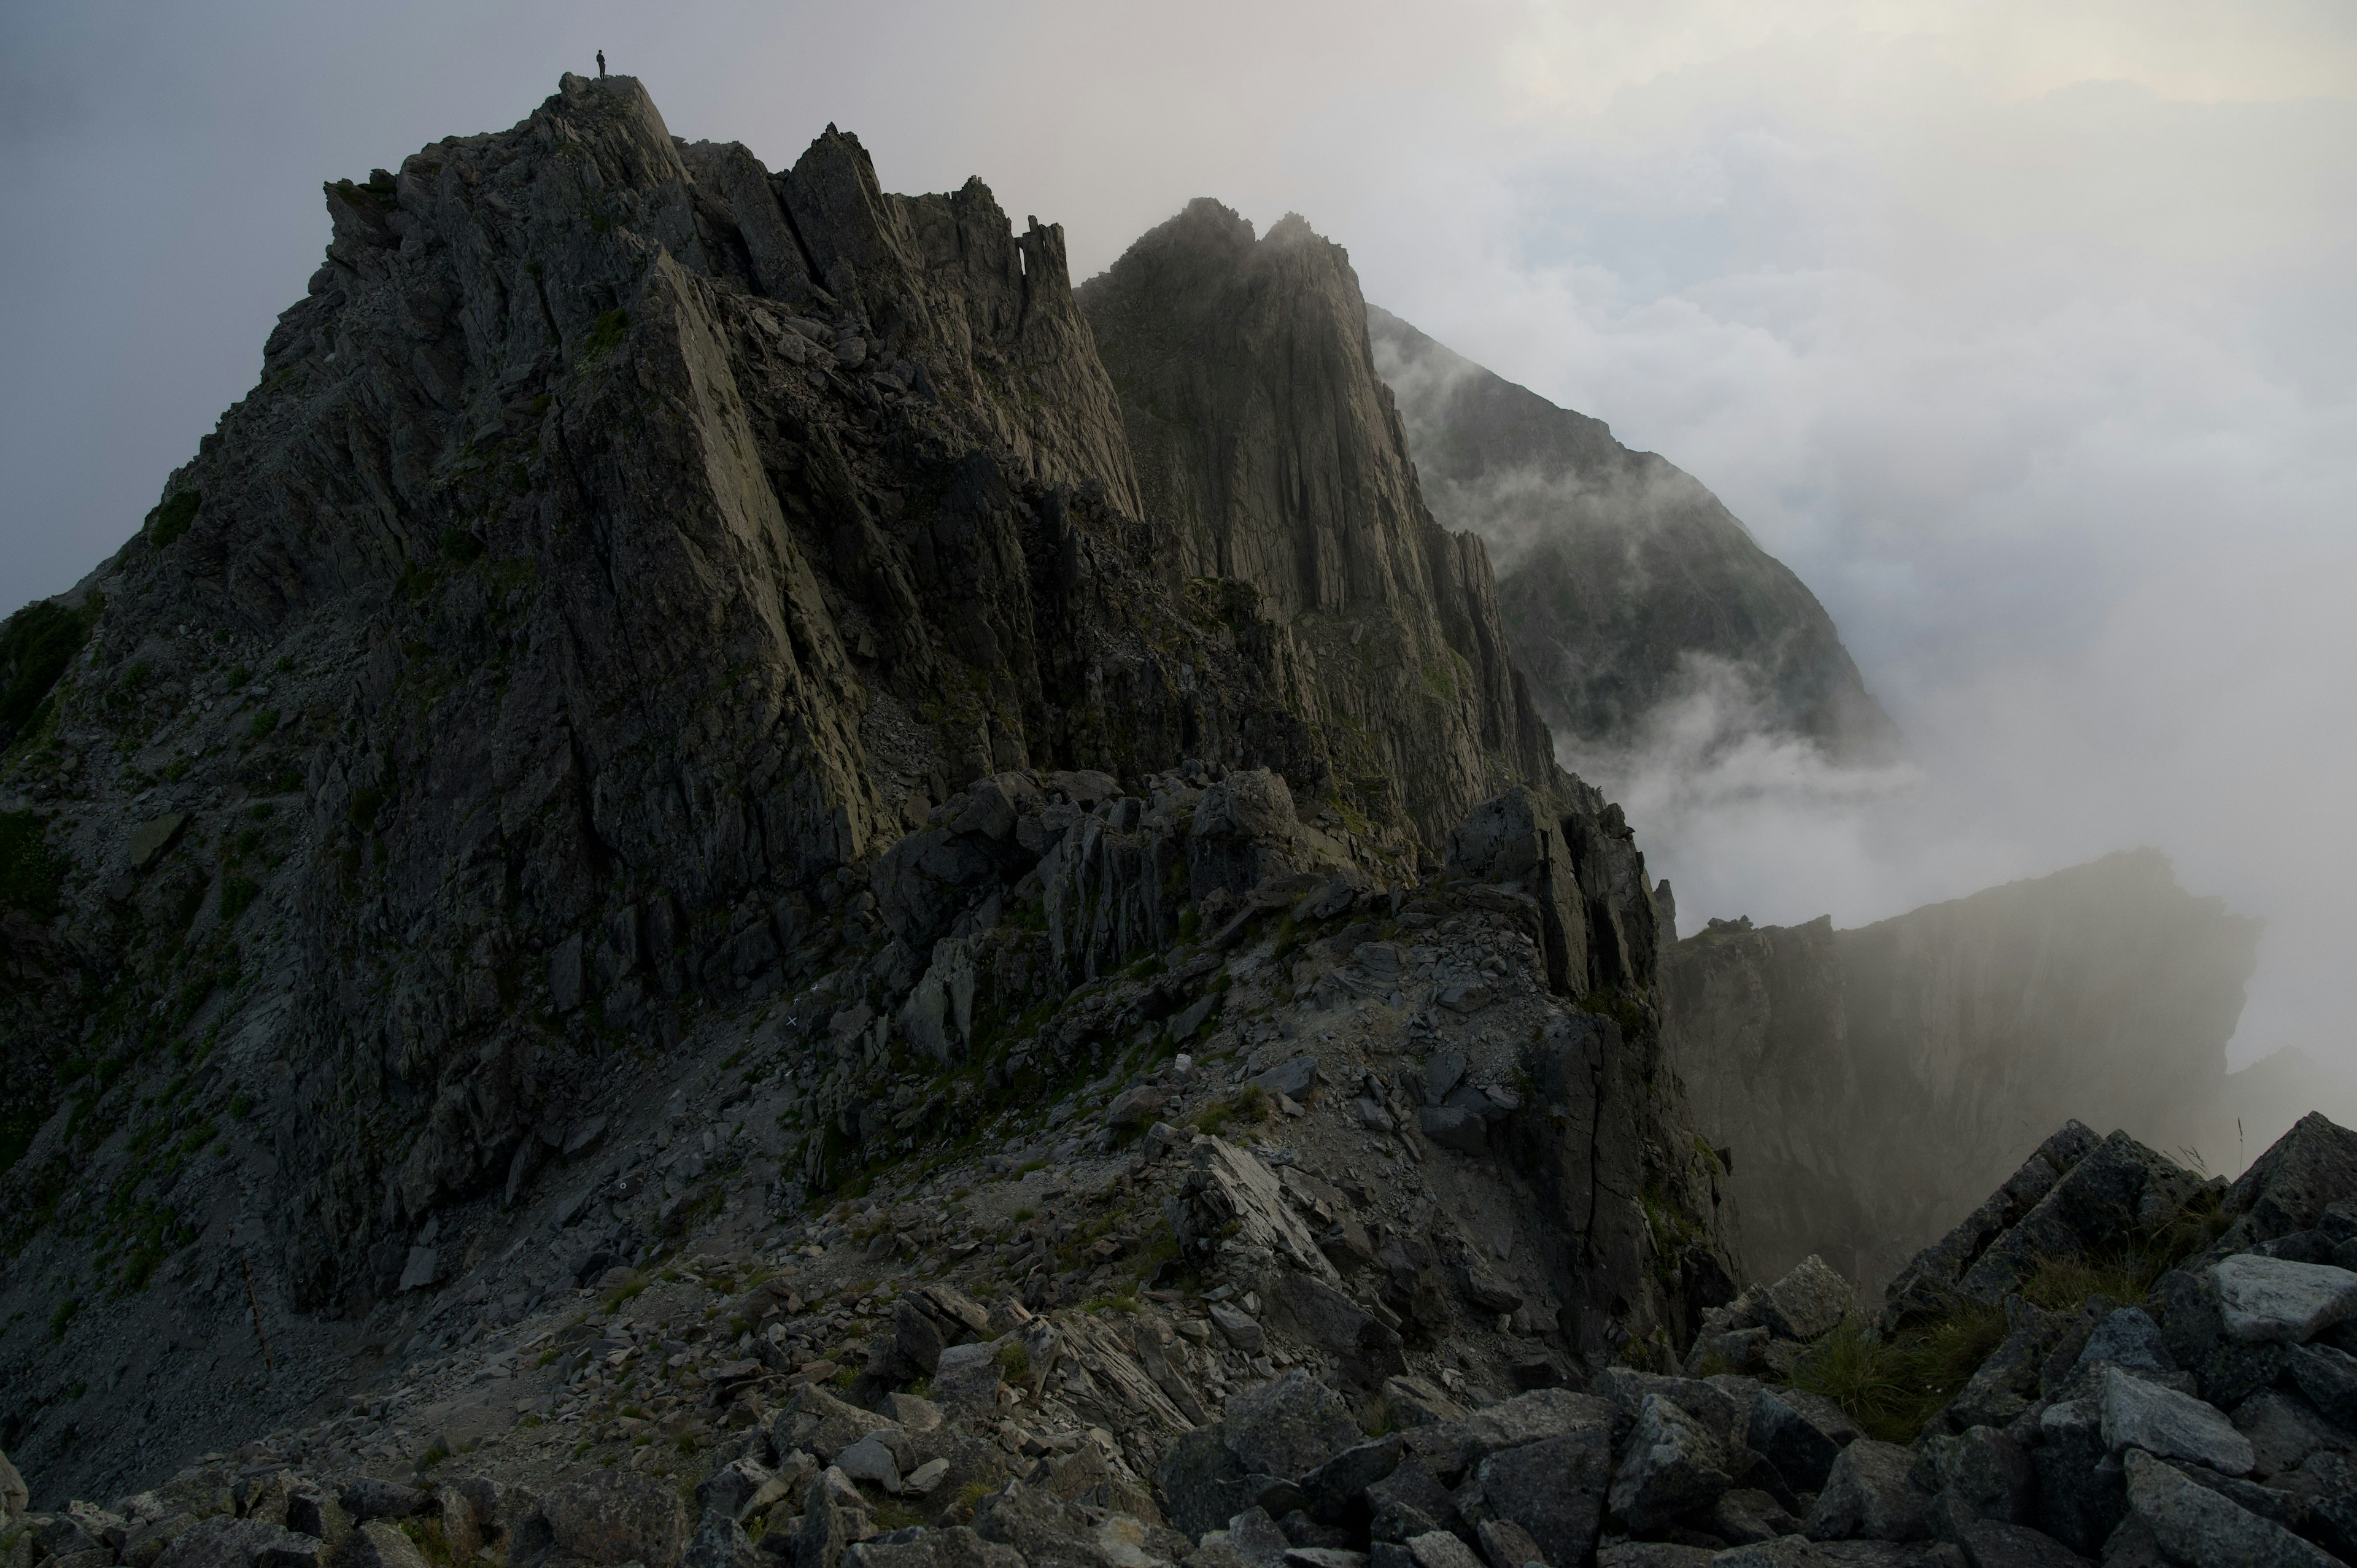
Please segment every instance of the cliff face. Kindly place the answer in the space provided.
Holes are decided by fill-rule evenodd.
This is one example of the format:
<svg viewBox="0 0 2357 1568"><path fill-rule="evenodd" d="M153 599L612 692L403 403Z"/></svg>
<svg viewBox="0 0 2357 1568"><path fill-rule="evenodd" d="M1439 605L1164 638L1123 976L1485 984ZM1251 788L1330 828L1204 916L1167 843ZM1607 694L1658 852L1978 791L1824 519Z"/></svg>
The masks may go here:
<svg viewBox="0 0 2357 1568"><path fill-rule="evenodd" d="M1471 803L1514 781L1559 791L1549 741L1509 652L1488 560L1479 539L1440 529L1425 508L1397 410L1376 371L1363 301L1346 253L1290 216L1260 239L1238 214L1206 198L1138 240L1107 273L1083 285L1078 295L1121 403L1146 516L1168 542L1172 574L1248 581L1298 650L1311 723L1375 789L1387 779L1408 815L1434 843ZM1565 800L1591 813L1601 802L1573 789Z"/></svg>
<svg viewBox="0 0 2357 1568"><path fill-rule="evenodd" d="M1484 540L1498 565L1499 596L1513 658L1528 674L1534 699L1544 721L1573 746L1614 748L1633 743L1647 714L1715 675L1733 675L1739 698L1765 729L1808 737L1838 756L1866 758L1888 753L1897 733L1866 687L1823 607L1791 571L1760 548L1737 519L1704 486L1658 456L1622 447L1603 422L1561 408L1464 359L1391 314L1371 306L1367 315L1378 367L1397 398L1408 444L1435 517Z"/></svg>
<svg viewBox="0 0 2357 1568"><path fill-rule="evenodd" d="M1667 1054L1703 1128L1732 1152L1732 1184L1747 1268L1763 1278L1812 1251L1877 1287L1914 1251L1953 1225L2065 1117L2126 1130L2155 1148L2195 1150L2218 1165L2235 1156L2225 1056L2254 963L2258 922L2226 913L2222 900L2186 896L2161 854L2127 851L2045 878L2007 885L1850 931L1835 931L1829 920L1757 930L1723 921L1672 948L1663 969Z"/></svg>
<svg viewBox="0 0 2357 1568"><path fill-rule="evenodd" d="M636 81L571 78L525 122L330 188L328 260L269 339L262 380L172 479L140 534L75 592L0 628L0 1441L59 1474L129 1478L283 1417L378 1356L418 1358L585 1286L575 1262L654 1259L721 1202L706 1158L772 1219L958 1144L981 1119L1136 1079L1187 1043L1233 1080L1303 1030L1351 1030L1331 1073L1360 1083L1406 1172L1443 1148L1556 1216L1525 1294L1555 1369L1637 1340L1660 1360L1717 1282L1715 1193L1658 1067L1653 902L1621 814L1558 769L1507 665L1481 553L1424 518L1338 252L1288 235L1294 288L1224 374L1276 378L1296 342L1340 353L1292 403L1244 400L1222 442L1285 462L1268 494L1376 477L1317 506L1235 512L1229 570L1139 498L1124 409L1068 285L1059 230L1012 231L982 185L919 199L886 194L856 141L832 129L777 174L738 146L676 142ZM1388 1197L1358 1261L1426 1316L1473 1219L1448 1195ZM1321 1099L1341 1144L1361 1135L1355 1098ZM647 1151L617 1165L599 1151L626 1122ZM1415 903L1446 843L1457 881ZM705 1132L692 1165L670 1137L691 1116ZM1292 435L1341 386L1323 437ZM1527 779L1463 835L1467 809Z"/></svg>

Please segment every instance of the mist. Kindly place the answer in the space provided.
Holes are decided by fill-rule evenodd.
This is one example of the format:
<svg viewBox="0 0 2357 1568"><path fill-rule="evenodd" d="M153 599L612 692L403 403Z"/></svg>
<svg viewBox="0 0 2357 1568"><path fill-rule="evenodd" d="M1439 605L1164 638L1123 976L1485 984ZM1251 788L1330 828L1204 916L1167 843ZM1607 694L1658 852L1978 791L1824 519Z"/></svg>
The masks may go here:
<svg viewBox="0 0 2357 1568"><path fill-rule="evenodd" d="M978 173L1011 212L1064 223L1080 277L1196 195L1217 195L1265 226L1292 209L1351 249L1367 294L1444 342L1695 474L1818 594L1909 745L1902 765L1844 771L1758 734L1727 672L1701 669L1634 752L1566 757L1620 795L1688 929L1714 914L1853 925L2136 843L2164 849L2187 886L2268 922L2234 1062L2290 1047L2355 1063L2343 977L2357 944L2357 833L2346 806L2357 779L2357 16L2298 5L1371 6L1349 23L1307 5L1200 6L1185 27L1073 5L1016 7L414 5L378 14L247 3L186 14L102 5L0 17L0 277L16 308L0 384L0 592L10 605L67 588L125 539L222 409L251 388L274 314L300 296L328 235L318 183L365 175L445 134L512 124L597 48L645 82L678 135L742 140L776 167L832 121L861 135L888 188L943 190Z"/></svg>

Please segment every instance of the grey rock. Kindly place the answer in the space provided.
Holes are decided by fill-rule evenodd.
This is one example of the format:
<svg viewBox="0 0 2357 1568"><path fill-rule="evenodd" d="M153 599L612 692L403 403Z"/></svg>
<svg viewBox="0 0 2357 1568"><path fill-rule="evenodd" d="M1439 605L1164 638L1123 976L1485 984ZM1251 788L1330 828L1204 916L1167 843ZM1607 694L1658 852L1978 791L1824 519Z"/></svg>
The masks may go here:
<svg viewBox="0 0 2357 1568"><path fill-rule="evenodd" d="M1480 1462L1475 1475L1488 1518L1511 1521L1535 1541L1545 1562L1552 1564L1584 1563L1594 1550L1613 1477L1609 1424L1599 1424L1559 1436L1549 1437L1495 1452Z"/></svg>
<svg viewBox="0 0 2357 1568"><path fill-rule="evenodd" d="M682 1568L761 1568L761 1556L734 1515L721 1508L706 1510L682 1558Z"/></svg>
<svg viewBox="0 0 2357 1568"><path fill-rule="evenodd" d="M218 1517L199 1520L178 1533L156 1560L159 1568L316 1568L323 1547L317 1540L263 1520ZM339 1559L358 1568L424 1568L424 1559L400 1532L384 1524L368 1527L391 1536L397 1546L386 1546L384 1554L370 1557L371 1547L357 1548L348 1540ZM102 1563L113 1555L103 1546L96 1548ZM61 1563L73 1552L57 1552L52 1560Z"/></svg>
<svg viewBox="0 0 2357 1568"><path fill-rule="evenodd" d="M967 1417L988 1413L996 1408L996 1391L1004 1380L992 1346L985 1343L948 1347L942 1351L934 1372L934 1398L946 1411Z"/></svg>
<svg viewBox="0 0 2357 1568"><path fill-rule="evenodd" d="M1327 1282L1288 1269L1270 1292L1269 1315L1279 1326L1337 1358L1340 1379L1346 1385L1361 1388L1376 1386L1406 1369L1400 1334Z"/></svg>
<svg viewBox="0 0 2357 1568"><path fill-rule="evenodd" d="M2089 1561L2046 1535L2028 1526L1985 1519L1972 1521L1964 1527L1960 1542L1970 1568L2086 1568Z"/></svg>
<svg viewBox="0 0 2357 1568"><path fill-rule="evenodd" d="M1663 1394L1645 1396L1608 1494L1611 1516L1631 1532L1650 1532L1689 1512L1708 1506L1732 1484L1727 1473L1727 1455L1720 1441L1702 1423Z"/></svg>
<svg viewBox="0 0 2357 1568"><path fill-rule="evenodd" d="M1274 1380L1230 1397L1222 1423L1227 1445L1248 1470L1288 1478L1308 1476L1343 1450L1363 1440L1343 1398L1303 1370L1295 1369Z"/></svg>
<svg viewBox="0 0 2357 1568"><path fill-rule="evenodd" d="M2329 1265L2292 1262L2244 1252L2223 1259L2212 1268L2226 1331L2240 1341L2304 1344L2318 1333L2357 1314L2357 1273Z"/></svg>
<svg viewBox="0 0 2357 1568"><path fill-rule="evenodd" d="M1342 1548L1310 1546L1289 1546L1281 1560L1289 1568L1368 1568L1369 1553Z"/></svg>
<svg viewBox="0 0 2357 1568"><path fill-rule="evenodd" d="M1486 1120L1477 1113L1457 1107L1422 1107L1417 1113L1418 1127L1425 1136L1441 1146L1462 1154L1478 1155L1487 1152L1488 1133Z"/></svg>
<svg viewBox="0 0 2357 1568"><path fill-rule="evenodd" d="M400 1529L382 1520L371 1520L359 1525L337 1552L337 1568L427 1568L427 1559ZM170 1564L172 1555L168 1552L163 1563Z"/></svg>
<svg viewBox="0 0 2357 1568"><path fill-rule="evenodd" d="M838 1568L847 1549L874 1534L874 1522L854 1483L839 1470L831 1466L813 1479L805 1494L801 1523L791 1538L791 1559L792 1568Z"/></svg>
<svg viewBox="0 0 2357 1568"><path fill-rule="evenodd" d="M650 1568L670 1568L680 1561L689 1537L688 1520L683 1501L673 1488L651 1477L626 1472L603 1472L593 1481L575 1482L554 1488L543 1498L540 1517L545 1523L549 1543L555 1552L599 1564L641 1563Z"/></svg>
<svg viewBox="0 0 2357 1568"><path fill-rule="evenodd" d="M1435 1383L1422 1377L1404 1374L1386 1378L1383 1387L1384 1401L1396 1426L1412 1428L1459 1423L1468 1418L1465 1410Z"/></svg>
<svg viewBox="0 0 2357 1568"><path fill-rule="evenodd" d="M1167 1450L1156 1475L1171 1525L1192 1539L1218 1530L1250 1502L1246 1493L1247 1468L1229 1448L1217 1427L1201 1427L1181 1434Z"/></svg>
<svg viewBox="0 0 2357 1568"><path fill-rule="evenodd" d="M1473 1459L1534 1442L1590 1431L1610 1432L1614 1424L1615 1406L1606 1399L1565 1389L1540 1389L1485 1407L1464 1418L1465 1453Z"/></svg>
<svg viewBox="0 0 2357 1568"><path fill-rule="evenodd" d="M2325 1418L2350 1431L2357 1432L2357 1358L2331 1346L2304 1345L2290 1352L2291 1375L2301 1391Z"/></svg>
<svg viewBox="0 0 2357 1568"><path fill-rule="evenodd" d="M1304 1055L1295 1057L1248 1079L1273 1096L1280 1092L1298 1101L1306 1101L1316 1080L1318 1066L1315 1057Z"/></svg>
<svg viewBox="0 0 2357 1568"><path fill-rule="evenodd" d="M1173 1204L1174 1230L1183 1254L1207 1262L1215 1257L1222 1242L1232 1240L1241 1246L1264 1248L1315 1277L1334 1283L1340 1276L1286 1199L1277 1180L1259 1160L1217 1137L1199 1135L1189 1148L1189 1165Z"/></svg>
<svg viewBox="0 0 2357 1568"><path fill-rule="evenodd" d="M1475 1530L1483 1558L1491 1568L1523 1568L1528 1564L1547 1563L1546 1555L1537 1541L1518 1524L1508 1519L1491 1518L1480 1520Z"/></svg>
<svg viewBox="0 0 2357 1568"><path fill-rule="evenodd" d="M1705 1527L1708 1532L1734 1546L1748 1545L1801 1532L1801 1524L1770 1494L1754 1488L1736 1487L1722 1495L1713 1506Z"/></svg>
<svg viewBox="0 0 2357 1568"><path fill-rule="evenodd" d="M425 1246L412 1246L396 1288L403 1293L430 1287L438 1282L439 1276L438 1254L436 1249Z"/></svg>
<svg viewBox="0 0 2357 1568"><path fill-rule="evenodd" d="M897 1455L879 1432L871 1434L841 1449L834 1455L833 1464L853 1481L872 1483L897 1496L902 1486Z"/></svg>
<svg viewBox="0 0 2357 1568"><path fill-rule="evenodd" d="M2154 1384L2115 1367L2105 1369L2098 1398L2104 1442L2115 1453L2133 1448L2203 1464L2228 1475L2244 1475L2254 1467L2255 1454L2251 1444L2224 1415L2201 1401Z"/></svg>
<svg viewBox="0 0 2357 1568"><path fill-rule="evenodd" d="M1366 1488L1364 1498L1370 1513L1370 1531L1375 1541L1401 1541L1441 1526L1454 1516L1455 1505L1449 1492L1423 1463L1411 1459L1399 1464L1388 1476Z"/></svg>
<svg viewBox="0 0 2357 1568"><path fill-rule="evenodd" d="M361 1476L347 1483L340 1496L343 1506L356 1522L375 1519L404 1518L421 1513L432 1506L433 1493L373 1477Z"/></svg>
<svg viewBox="0 0 2357 1568"><path fill-rule="evenodd" d="M1842 1448L1863 1434L1833 1401L1798 1390L1763 1387L1754 1395L1748 1420L1749 1444L1769 1461L1790 1487L1796 1491L1821 1491Z"/></svg>
<svg viewBox="0 0 2357 1568"><path fill-rule="evenodd" d="M1913 1481L1914 1455L1909 1449L1863 1437L1848 1444L1835 1461L1804 1525L1805 1533L1814 1541L1869 1540L1905 1542L1932 1537L1932 1498Z"/></svg>
<svg viewBox="0 0 2357 1568"><path fill-rule="evenodd" d="M26 1514L29 1504L29 1491L22 1477L4 1452L0 1452L0 1519L14 1519Z"/></svg>
<svg viewBox="0 0 2357 1568"><path fill-rule="evenodd" d="M1256 1355L1265 1347L1265 1332L1257 1321L1241 1310L1226 1303L1213 1303L1207 1308L1213 1326L1231 1346L1249 1355Z"/></svg>
<svg viewBox="0 0 2357 1568"><path fill-rule="evenodd" d="M2089 1337L2076 1364L2083 1367L2098 1362L2110 1362L2129 1369L2164 1373L2178 1370L2158 1324L2141 1308L2122 1307L2104 1318Z"/></svg>
<svg viewBox="0 0 2357 1568"><path fill-rule="evenodd" d="M2151 1531L2162 1551L2178 1563L2205 1565L2247 1565L2251 1568L2329 1568L2333 1557L2280 1526L2245 1509L2218 1493L2198 1486L2164 1463L2143 1452L2130 1452L2124 1459L2128 1506Z"/></svg>
<svg viewBox="0 0 2357 1568"><path fill-rule="evenodd" d="M1776 1337L1804 1341L1816 1339L1837 1326L1849 1308L1853 1294L1850 1284L1815 1255L1810 1255L1763 1291L1761 1308L1763 1323Z"/></svg>
<svg viewBox="0 0 2357 1568"><path fill-rule="evenodd" d="M1455 1535L1444 1530L1435 1530L1415 1537L1404 1543L1415 1568L1482 1568L1480 1559Z"/></svg>
<svg viewBox="0 0 2357 1568"><path fill-rule="evenodd" d="M1598 1568L1709 1568L1724 1556L1707 1548L1668 1542L1624 1541L1601 1548L1596 1559Z"/></svg>
<svg viewBox="0 0 2357 1568"><path fill-rule="evenodd" d="M807 1384L770 1420L770 1432L772 1447L780 1455L800 1449L814 1455L823 1464L831 1464L836 1453L871 1434L894 1428L887 1418L848 1404L823 1389Z"/></svg>
<svg viewBox="0 0 2357 1568"><path fill-rule="evenodd" d="M1395 1433L1362 1442L1342 1449L1316 1469L1300 1478L1300 1488L1308 1500L1308 1509L1313 1519L1323 1524L1341 1524L1364 1509L1366 1489L1388 1477L1399 1465L1405 1449L1401 1438Z"/></svg>
<svg viewBox="0 0 2357 1568"><path fill-rule="evenodd" d="M2031 1459L2038 1479L2038 1528L2085 1556L2096 1554L2125 1512L2124 1471L2104 1443L2100 1412L2094 1400L2072 1400L2052 1404L2039 1414Z"/></svg>
<svg viewBox="0 0 2357 1568"><path fill-rule="evenodd" d="M1975 1426L1952 1438L1928 1434L1916 1444L1927 1462L1940 1496L1943 1518L1953 1522L1986 1519L2027 1526L2035 1520L2036 1477L2029 1454L2011 1433L1986 1426Z"/></svg>
<svg viewBox="0 0 2357 1568"><path fill-rule="evenodd" d="M756 1499L769 1493L770 1501L778 1495L773 1489L778 1480L775 1472L750 1456L740 1456L716 1468L695 1487L694 1495L699 1509L706 1516L716 1509L733 1520L742 1520L756 1506Z"/></svg>

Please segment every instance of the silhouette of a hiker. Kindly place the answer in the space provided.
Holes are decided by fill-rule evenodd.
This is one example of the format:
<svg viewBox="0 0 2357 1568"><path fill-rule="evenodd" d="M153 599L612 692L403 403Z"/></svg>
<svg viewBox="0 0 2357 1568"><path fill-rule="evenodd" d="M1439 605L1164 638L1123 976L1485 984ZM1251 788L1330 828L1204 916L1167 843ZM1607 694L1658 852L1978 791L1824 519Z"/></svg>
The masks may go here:
<svg viewBox="0 0 2357 1568"><path fill-rule="evenodd" d="M607 75L606 59L601 48L597 53L596 57L600 79L604 79Z"/></svg>

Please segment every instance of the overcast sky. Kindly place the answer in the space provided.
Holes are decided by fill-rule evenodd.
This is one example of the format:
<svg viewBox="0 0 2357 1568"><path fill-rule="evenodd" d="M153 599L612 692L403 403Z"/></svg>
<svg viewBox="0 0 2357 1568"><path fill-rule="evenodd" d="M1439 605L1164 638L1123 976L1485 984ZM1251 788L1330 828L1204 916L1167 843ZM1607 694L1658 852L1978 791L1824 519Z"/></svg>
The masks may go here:
<svg viewBox="0 0 2357 1568"><path fill-rule="evenodd" d="M2139 842L2168 849L2187 885L2271 922L2237 1059L2291 1043L2346 1055L2357 884L2357 6L2318 4L1806 4L997 5L468 4L16 6L0 13L0 276L9 331L0 367L0 600L64 589L124 539L222 408L249 390L273 317L300 295L328 233L318 189L442 137L511 125L597 49L646 82L676 134L744 141L774 167L832 120L863 137L889 188L941 190L979 173L1012 214L1063 222L1082 276L1196 194L1218 195L1264 226L1291 209L1349 247L1369 295L1462 351L1697 474L1816 590L1916 750L1903 789L1813 775L1790 757L1633 781L1639 832L1680 885L1683 914L1862 921Z"/></svg>

